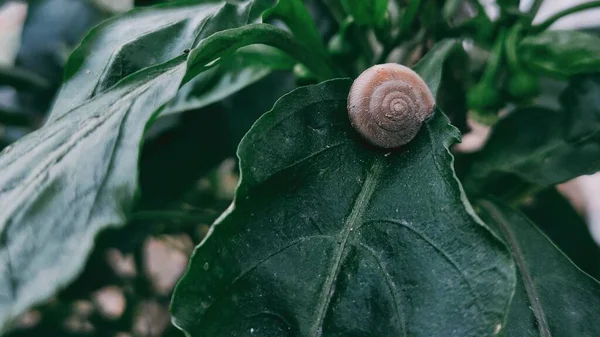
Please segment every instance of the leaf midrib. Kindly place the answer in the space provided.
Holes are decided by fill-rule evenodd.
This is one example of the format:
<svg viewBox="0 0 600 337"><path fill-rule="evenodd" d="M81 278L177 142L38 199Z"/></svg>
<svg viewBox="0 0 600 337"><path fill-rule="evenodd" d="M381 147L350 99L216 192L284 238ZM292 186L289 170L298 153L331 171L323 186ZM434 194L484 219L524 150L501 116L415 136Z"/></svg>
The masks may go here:
<svg viewBox="0 0 600 337"><path fill-rule="evenodd" d="M346 219L344 227L340 233L338 241L338 250L321 293L317 309L317 319L310 335L316 337L321 337L323 324L328 307L334 292L334 286L341 268L344 255L350 235L355 228L360 225L365 211L368 205L382 172L384 162L382 158L376 157L367 174L366 178L356 199L352 211Z"/></svg>

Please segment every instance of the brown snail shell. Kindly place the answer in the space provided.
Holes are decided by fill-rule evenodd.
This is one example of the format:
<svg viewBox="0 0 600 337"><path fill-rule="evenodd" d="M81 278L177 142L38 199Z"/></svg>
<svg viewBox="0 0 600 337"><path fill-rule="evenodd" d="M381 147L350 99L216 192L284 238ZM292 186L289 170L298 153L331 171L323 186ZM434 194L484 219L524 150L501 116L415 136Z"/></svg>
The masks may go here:
<svg viewBox="0 0 600 337"><path fill-rule="evenodd" d="M374 66L364 71L353 83L349 93L347 106L351 123L360 134L368 141L377 146L385 148L395 148L406 144L414 138L422 126L425 119L432 114L435 103L433 95L425 82L419 75L409 68L398 64L389 63Z"/></svg>

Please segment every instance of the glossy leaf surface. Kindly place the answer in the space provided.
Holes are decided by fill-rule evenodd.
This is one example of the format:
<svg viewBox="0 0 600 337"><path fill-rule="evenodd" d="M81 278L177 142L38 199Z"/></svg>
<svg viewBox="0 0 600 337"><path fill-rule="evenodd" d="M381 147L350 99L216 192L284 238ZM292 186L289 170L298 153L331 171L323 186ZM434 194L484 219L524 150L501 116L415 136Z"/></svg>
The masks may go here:
<svg viewBox="0 0 600 337"><path fill-rule="evenodd" d="M368 146L350 125L346 109L346 100L351 81L335 80L298 89L280 99L273 109L259 120L245 137L238 150L242 177L233 206L213 225L211 233L196 250L188 270L176 289L172 304L173 322L192 336L225 336L254 333L263 336L484 336L493 334L496 325L502 322L514 285L514 269L505 248L474 215L454 175L449 147L460 135L439 110L427 121L418 136L404 148L387 153ZM429 84L440 76L441 66L422 64L417 68Z"/></svg>

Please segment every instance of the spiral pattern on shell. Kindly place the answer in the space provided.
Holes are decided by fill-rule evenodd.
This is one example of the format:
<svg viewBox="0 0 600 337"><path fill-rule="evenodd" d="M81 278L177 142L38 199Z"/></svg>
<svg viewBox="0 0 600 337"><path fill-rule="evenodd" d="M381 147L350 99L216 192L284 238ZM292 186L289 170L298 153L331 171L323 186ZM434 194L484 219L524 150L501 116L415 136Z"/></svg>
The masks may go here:
<svg viewBox="0 0 600 337"><path fill-rule="evenodd" d="M389 63L374 66L364 71L353 83L348 98L348 110L351 123L363 137L374 145L385 148L395 148L407 144L415 137L425 121L433 112L435 101L433 96L427 85L419 75L409 68L401 65Z"/></svg>

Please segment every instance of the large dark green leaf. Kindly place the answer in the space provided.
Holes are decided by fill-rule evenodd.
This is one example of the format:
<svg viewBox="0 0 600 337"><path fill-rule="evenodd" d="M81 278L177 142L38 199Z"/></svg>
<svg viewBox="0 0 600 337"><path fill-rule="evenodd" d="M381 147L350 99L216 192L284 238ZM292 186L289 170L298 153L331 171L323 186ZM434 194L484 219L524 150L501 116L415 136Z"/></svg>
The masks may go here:
<svg viewBox="0 0 600 337"><path fill-rule="evenodd" d="M581 175L594 173L600 169L600 111L597 107L598 96L600 92L600 82L597 76L576 78L573 83L561 96L561 102L564 110L555 111L543 108L526 108L518 109L497 123L493 130L490 138L481 152L475 155L466 183L468 190L481 191L485 185L507 174L514 175L527 182L542 186L554 185Z"/></svg>
<svg viewBox="0 0 600 337"><path fill-rule="evenodd" d="M540 232L527 218L505 206L491 201L481 201L481 205L487 223L502 236L510 247L518 268L519 280L511 305L505 329L505 335L511 337L547 336L576 337L594 337L600 335L600 325L597 320L600 309L600 283L581 271Z"/></svg>
<svg viewBox="0 0 600 337"><path fill-rule="evenodd" d="M176 288L172 304L173 322L191 336L228 336L239 335L284 336L484 336L493 334L495 327L502 324L514 284L514 270L507 251L474 215L455 177L448 148L460 135L439 110L427 122L415 140L401 150L386 152L368 146L351 126L347 116L346 104L350 80L334 80L295 90L278 101L272 111L261 117L242 141L238 150L242 178L233 205L213 226L207 239L196 249L188 270ZM421 75L428 80L439 77L441 66L420 65Z"/></svg>
<svg viewBox="0 0 600 337"><path fill-rule="evenodd" d="M185 58L179 57L173 61L152 68L127 78L109 91L84 104L5 149L0 156L0 252L2 260L0 278L0 325L40 300L48 297L57 289L66 285L82 266L91 247L96 233L107 226L123 224L132 203L137 183L137 159L144 128L154 111L174 96L185 71Z"/></svg>
<svg viewBox="0 0 600 337"><path fill-rule="evenodd" d="M577 31L545 31L538 34L526 37L519 46L519 54L525 64L530 67L543 73L551 75L557 75L563 77L587 73L594 73L600 71L600 38L596 36L586 33Z"/></svg>
<svg viewBox="0 0 600 337"><path fill-rule="evenodd" d="M0 326L32 304L47 297L70 281L82 266L92 245L96 233L105 227L125 224L137 190L137 170L139 150L145 128L156 112L174 97L179 87L194 75L207 69L208 63L227 55L244 46L256 43L276 45L310 64L310 53L294 41L290 34L271 25L257 24L221 31L206 38L199 37L205 29L235 22L239 16L248 18L262 1L256 0L235 5L225 4L212 8L205 5L164 7L142 10L111 21L95 29L76 52L67 67L67 82L58 99L51 119L45 126L0 153L0 253L2 260L0 276ZM99 48L98 40L108 44L128 35L127 46L111 44L112 52ZM171 46L196 45L189 54L172 52ZM179 21L166 28L159 14L164 11L165 17L175 16ZM155 27L141 32L133 28L150 24L148 17L153 18ZM159 36L161 41L168 37L164 49L157 49ZM179 16L197 10L196 15L186 14L183 19ZM149 67L152 62L163 62ZM148 40L152 34L160 34ZM174 57L163 63L170 56Z"/></svg>

